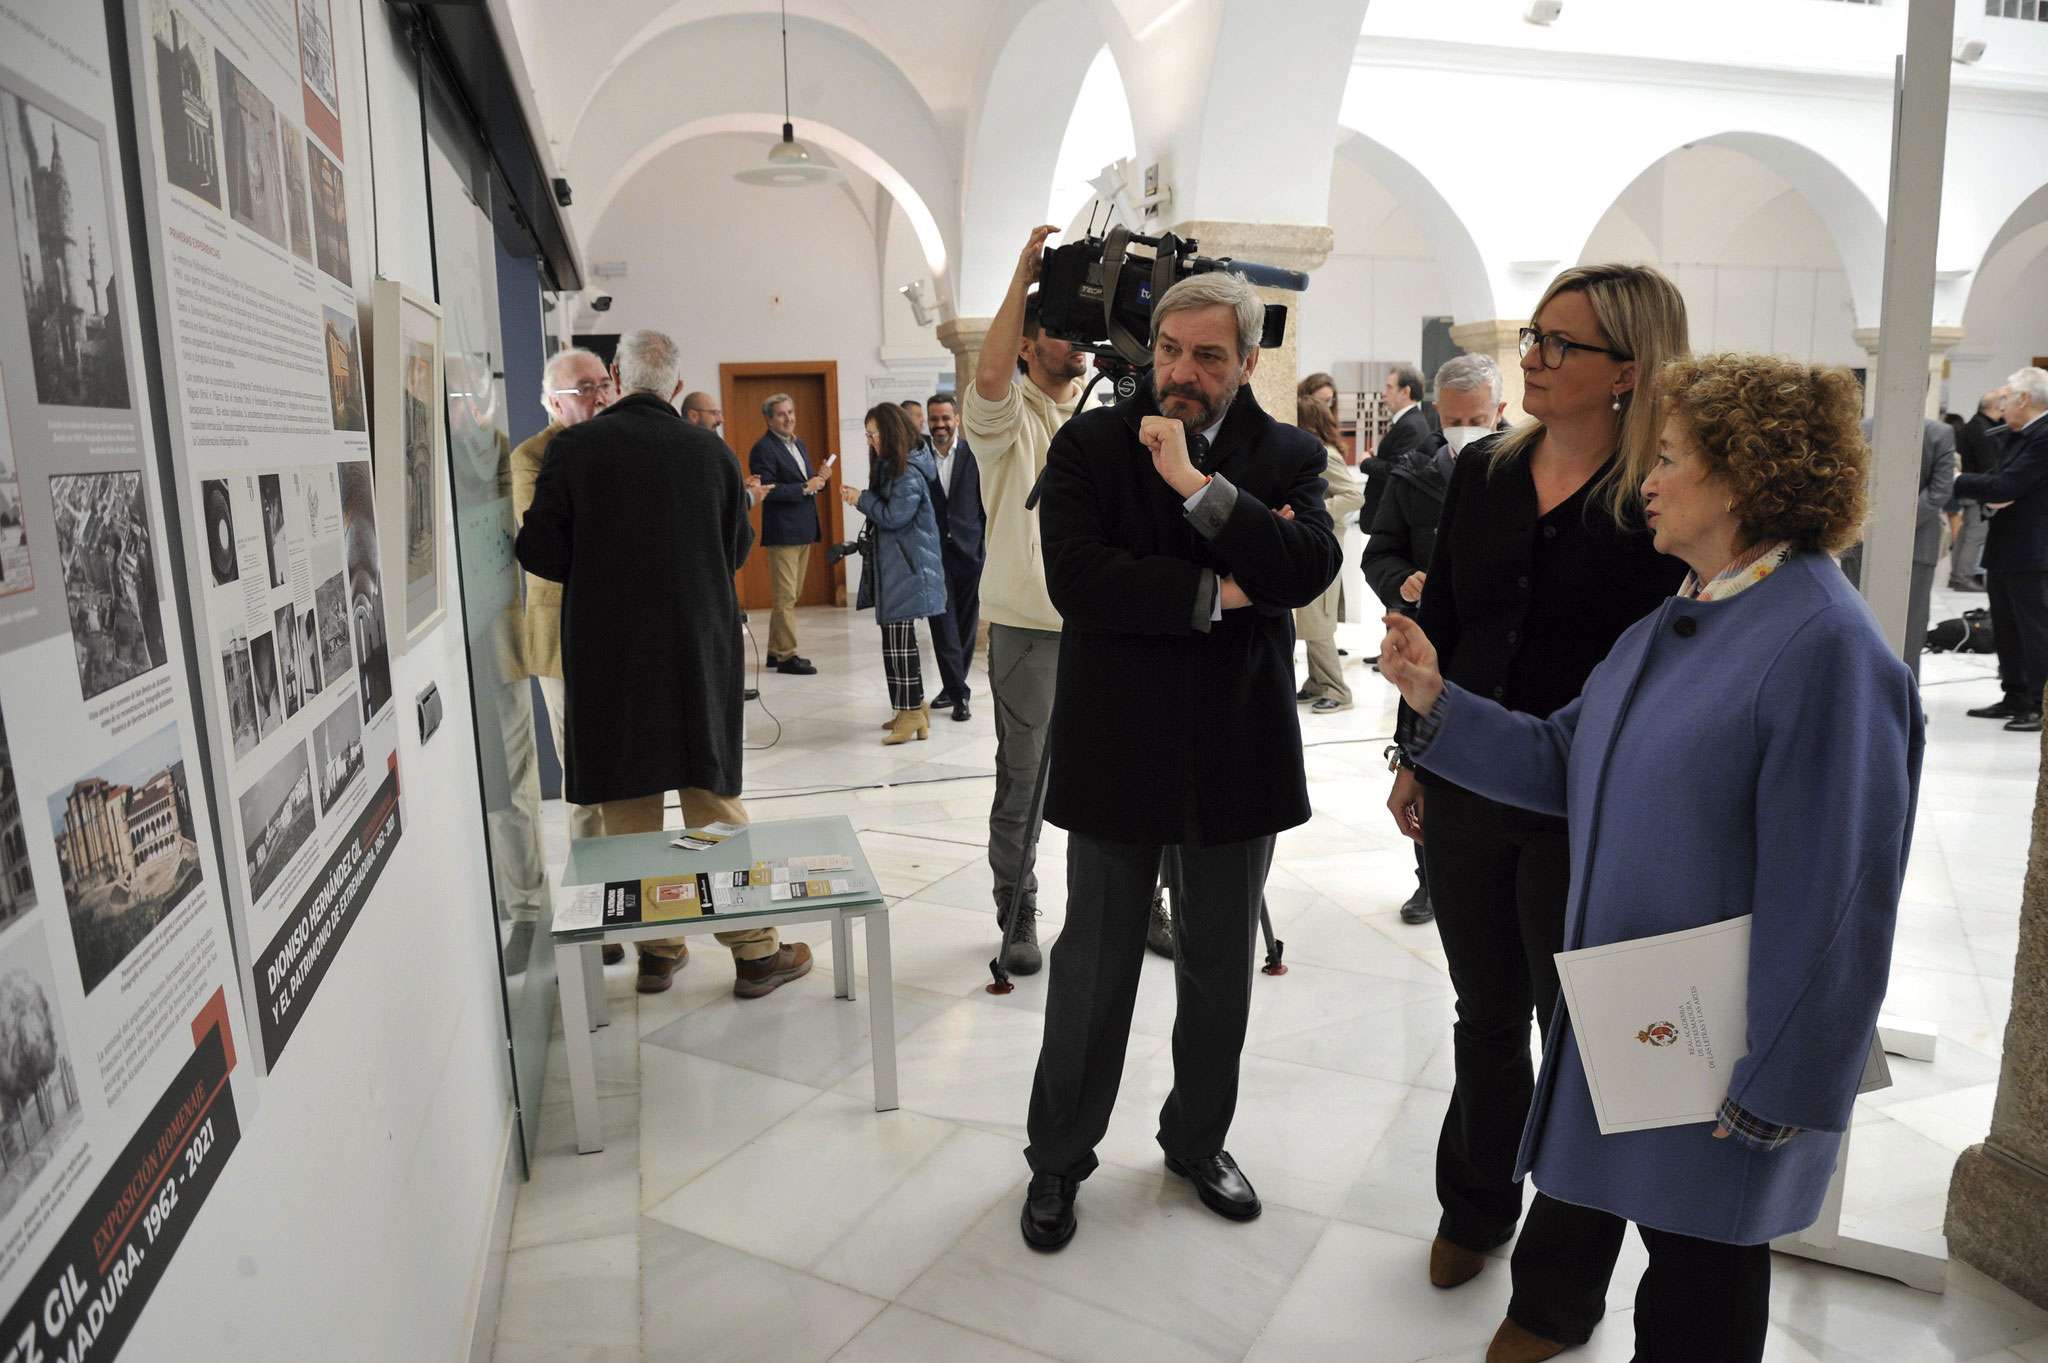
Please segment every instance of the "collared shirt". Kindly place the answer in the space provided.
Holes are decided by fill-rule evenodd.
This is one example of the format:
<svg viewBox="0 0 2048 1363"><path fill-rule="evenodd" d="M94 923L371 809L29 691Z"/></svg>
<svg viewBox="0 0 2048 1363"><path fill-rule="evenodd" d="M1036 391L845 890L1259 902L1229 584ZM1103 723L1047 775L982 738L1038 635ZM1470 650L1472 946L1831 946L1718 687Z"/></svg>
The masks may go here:
<svg viewBox="0 0 2048 1363"><path fill-rule="evenodd" d="M804 455L796 440L791 437L782 436L778 434L777 438L782 442L806 480L811 476L812 472Z"/></svg>
<svg viewBox="0 0 2048 1363"><path fill-rule="evenodd" d="M941 452L934 443L931 447L937 466L941 488L949 497L951 492L951 483L955 465L953 456L958 447L957 436L954 443L945 450Z"/></svg>

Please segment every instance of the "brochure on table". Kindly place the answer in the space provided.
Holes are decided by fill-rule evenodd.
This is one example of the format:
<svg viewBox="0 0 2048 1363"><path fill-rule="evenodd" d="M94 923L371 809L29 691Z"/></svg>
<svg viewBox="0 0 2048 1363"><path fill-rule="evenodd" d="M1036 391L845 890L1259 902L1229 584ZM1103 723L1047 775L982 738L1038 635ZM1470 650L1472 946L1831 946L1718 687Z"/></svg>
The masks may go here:
<svg viewBox="0 0 2048 1363"><path fill-rule="evenodd" d="M368 167L345 143L337 60L349 60L326 0L145 1L128 9L139 148L170 426L220 816L229 843L230 914L247 971L247 998L265 1067L276 1065L395 848L402 829L386 574L379 517L372 471L360 300L371 283L357 192Z"/></svg>
<svg viewBox="0 0 2048 1363"><path fill-rule="evenodd" d="M568 905L555 913L553 931L567 933L779 907L793 907L799 901L849 895L868 888L866 878L845 874L853 869L853 859L840 853L792 857L778 862L758 861L748 868L695 872L683 870L670 874L575 887ZM688 850L704 850L740 830L733 826L722 837L715 831L729 826L711 825L709 830L688 830L671 845Z"/></svg>
<svg viewBox="0 0 2048 1363"><path fill-rule="evenodd" d="M0 236L15 283L0 289L0 1302L0 1346L11 1359L115 1356L238 1144L237 1085L249 1075L240 988L217 866L180 627L136 295L115 86L103 5L14 0L0 7Z"/></svg>

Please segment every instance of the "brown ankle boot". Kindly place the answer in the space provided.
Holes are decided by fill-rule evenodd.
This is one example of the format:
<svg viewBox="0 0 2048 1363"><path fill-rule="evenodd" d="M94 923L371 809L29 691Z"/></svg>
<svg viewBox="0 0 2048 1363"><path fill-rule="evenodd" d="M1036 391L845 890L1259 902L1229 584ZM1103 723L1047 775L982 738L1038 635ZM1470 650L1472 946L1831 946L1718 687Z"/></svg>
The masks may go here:
<svg viewBox="0 0 2048 1363"><path fill-rule="evenodd" d="M1430 1249L1429 1275L1432 1285L1441 1289L1455 1288L1469 1281L1480 1273L1486 1264L1486 1256L1439 1235L1434 1239Z"/></svg>
<svg viewBox="0 0 2048 1363"><path fill-rule="evenodd" d="M909 741L913 738L924 740L929 738L929 704L925 703L915 710L903 710L897 712L889 733L882 741L884 745L898 745Z"/></svg>
<svg viewBox="0 0 2048 1363"><path fill-rule="evenodd" d="M812 967L812 956L807 944L782 945L776 955L750 961L736 960L735 995L741 998L759 998L771 993L782 985L806 975Z"/></svg>
<svg viewBox="0 0 2048 1363"><path fill-rule="evenodd" d="M1566 1344L1544 1338L1529 1331L1510 1318L1505 1318L1488 1347L1484 1363L1536 1363L1553 1358L1568 1348Z"/></svg>

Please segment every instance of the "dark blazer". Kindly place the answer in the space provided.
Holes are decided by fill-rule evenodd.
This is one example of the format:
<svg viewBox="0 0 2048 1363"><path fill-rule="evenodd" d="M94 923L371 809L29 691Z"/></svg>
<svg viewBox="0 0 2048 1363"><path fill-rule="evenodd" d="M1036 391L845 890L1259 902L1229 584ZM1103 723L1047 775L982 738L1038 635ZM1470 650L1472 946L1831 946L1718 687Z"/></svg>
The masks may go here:
<svg viewBox="0 0 2048 1363"><path fill-rule="evenodd" d="M1924 566L1937 564L1941 554L1943 514L1951 498L1956 475L1957 443L1954 430L1944 421L1923 418L1919 488L1913 563ZM1863 434L1868 441L1874 432L1874 421L1867 419L1862 422ZM1860 549L1859 545L1854 552L1860 570ZM1860 573L1851 573L1851 582L1859 580Z"/></svg>
<svg viewBox="0 0 2048 1363"><path fill-rule="evenodd" d="M1064 623L1050 741L1052 760L1045 818L1073 832L1121 842L1222 844L1276 833L1310 818L1296 710L1291 609L1313 602L1337 575L1341 552L1324 506L1326 454L1314 436L1264 414L1247 386L1241 389L1203 464L1237 494L1228 515L1210 539L1197 532L1178 494L1161 480L1137 434L1141 418L1159 411L1149 384L1125 403L1080 413L1059 430L1049 449L1040 514L1048 592ZM1232 576L1256 603L1212 619L1202 605L1211 574ZM1293 508L1292 522L1275 514L1281 505Z"/></svg>
<svg viewBox="0 0 2048 1363"><path fill-rule="evenodd" d="M985 557L985 513L982 499L978 463L964 436L956 436L953 452L949 457L953 462L950 492L938 483L934 474L933 493L946 565L950 571L979 571ZM936 458L927 443L926 450L936 466Z"/></svg>
<svg viewBox="0 0 2048 1363"><path fill-rule="evenodd" d="M2008 429L2002 421L1997 421L1980 412L1972 416L1963 426L1957 437L1958 473L1987 473L1995 471L1998 461L1998 447L1997 433Z"/></svg>
<svg viewBox="0 0 2048 1363"><path fill-rule="evenodd" d="M1365 478L1365 494L1360 513L1360 523L1369 531L1375 520L1378 506L1387 489L1388 480L1395 468L1413 451L1430 447L1436 436L1419 401L1406 409L1395 419L1369 456L1360 461L1359 467Z"/></svg>
<svg viewBox="0 0 2048 1363"><path fill-rule="evenodd" d="M2005 441L1996 473L1968 475L1956 479L1956 495L1986 504L2009 502L2013 504L1991 514L1985 540L1983 567L1992 572L2048 572L2048 417L2042 417Z"/></svg>
<svg viewBox="0 0 2048 1363"><path fill-rule="evenodd" d="M548 449L515 547L528 573L565 584L562 615L565 798L584 805L689 787L737 796L742 778L742 653L734 575L744 563L753 540L742 476L723 441L688 422L652 393L633 393L555 437Z"/></svg>
<svg viewBox="0 0 2048 1363"><path fill-rule="evenodd" d="M803 545L817 542L822 537L816 496L805 492L802 485L807 476L814 476L820 471L808 448L799 438L796 443L810 467L808 475L799 467L775 433L767 432L752 445L748 458L749 472L774 488L762 502L762 545L767 546Z"/></svg>
<svg viewBox="0 0 2048 1363"><path fill-rule="evenodd" d="M1647 530L1619 527L1590 493L1601 476L1541 517L1526 455L1496 472L1489 467L1502 436L1491 436L1468 445L1456 461L1417 620L1438 651L1444 678L1513 710L1546 716L1572 700L1624 630L1657 607L1678 588L1687 570L1682 561L1656 553ZM1403 708L1403 733L1413 721Z"/></svg>
<svg viewBox="0 0 2048 1363"><path fill-rule="evenodd" d="M1414 572L1429 570L1455 457L1440 436L1433 447L1414 450L1393 468L1371 525L1361 564L1366 581L1386 608L1412 615L1416 608L1401 597L1399 588Z"/></svg>

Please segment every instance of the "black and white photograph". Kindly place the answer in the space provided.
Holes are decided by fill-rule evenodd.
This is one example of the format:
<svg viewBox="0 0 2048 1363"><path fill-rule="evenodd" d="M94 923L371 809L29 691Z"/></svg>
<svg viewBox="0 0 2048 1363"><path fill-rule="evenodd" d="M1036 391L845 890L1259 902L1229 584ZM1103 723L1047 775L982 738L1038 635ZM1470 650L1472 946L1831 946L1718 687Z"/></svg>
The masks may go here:
<svg viewBox="0 0 2048 1363"><path fill-rule="evenodd" d="M274 589L285 585L289 558L281 480L279 474L263 474L258 477L258 485L267 561L269 586Z"/></svg>
<svg viewBox="0 0 2048 1363"><path fill-rule="evenodd" d="M33 564L27 538L18 470L13 450L4 393L0 391L0 598L30 590L34 584Z"/></svg>
<svg viewBox="0 0 2048 1363"><path fill-rule="evenodd" d="M315 262L308 198L309 193L304 136L280 110L278 117L280 138L283 154L286 207L291 251L309 265Z"/></svg>
<svg viewBox="0 0 2048 1363"><path fill-rule="evenodd" d="M331 307L324 307L324 336L333 425L336 430L367 431L362 352L356 319Z"/></svg>
<svg viewBox="0 0 2048 1363"><path fill-rule="evenodd" d="M433 344L408 341L404 356L405 378L403 403L403 469L405 497L405 534L408 632L413 629L439 606L436 481L434 452L438 428Z"/></svg>
<svg viewBox="0 0 2048 1363"><path fill-rule="evenodd" d="M293 606L289 602L275 611L273 635L278 661L285 716L289 718L299 712L304 700L299 674L296 619Z"/></svg>
<svg viewBox="0 0 2048 1363"><path fill-rule="evenodd" d="M39 929L17 937L0 956L0 1172L0 1219L8 1216L21 1197L59 1157L80 1129L85 1112L55 997L54 979L45 934Z"/></svg>
<svg viewBox="0 0 2048 1363"><path fill-rule="evenodd" d="M260 740L250 649L239 627L232 625L221 642L220 655L232 749L237 760L252 751Z"/></svg>
<svg viewBox="0 0 2048 1363"><path fill-rule="evenodd" d="M212 579L216 586L223 586L239 580L238 551L235 536L231 491L228 483L221 479L206 479L201 481L201 498L207 558Z"/></svg>
<svg viewBox="0 0 2048 1363"><path fill-rule="evenodd" d="M142 473L131 471L55 475L49 480L58 554L83 697L89 700L165 663L166 655L153 549Z"/></svg>
<svg viewBox="0 0 2048 1363"><path fill-rule="evenodd" d="M309 701L325 689L318 658L317 635L314 610L308 610L298 618L299 680L305 699Z"/></svg>
<svg viewBox="0 0 2048 1363"><path fill-rule="evenodd" d="M239 806L252 901L261 897L314 831L316 819L311 776L304 742L294 743L273 767L240 796Z"/></svg>
<svg viewBox="0 0 2048 1363"><path fill-rule="evenodd" d="M130 403L121 321L113 283L119 272L119 252L112 236L108 186L100 145L95 138L12 90L0 89L0 132L19 259L15 262L25 307L29 354L38 400L42 405L126 409Z"/></svg>
<svg viewBox="0 0 2048 1363"><path fill-rule="evenodd" d="M307 89L333 114L339 113L333 34L327 0L298 0L297 6L301 77Z"/></svg>
<svg viewBox="0 0 2048 1363"><path fill-rule="evenodd" d="M260 740L268 738L282 723L284 716L278 686L278 672L273 635L266 631L251 642L249 649Z"/></svg>
<svg viewBox="0 0 2048 1363"><path fill-rule="evenodd" d="M349 641L350 629L348 598L342 573L337 572L321 583L315 593L314 615L319 648L321 671L330 687L346 676L351 666Z"/></svg>
<svg viewBox="0 0 2048 1363"><path fill-rule="evenodd" d="M309 139L306 144L311 180L314 233L318 268L344 284L352 284L348 233L348 223L343 174L340 166L323 152L317 142Z"/></svg>
<svg viewBox="0 0 2048 1363"><path fill-rule="evenodd" d="M183 756L176 727L167 725L92 771L81 774L48 796L48 808L84 990L90 994L202 881Z"/></svg>
<svg viewBox="0 0 2048 1363"><path fill-rule="evenodd" d="M15 777L4 717L0 715L0 929L4 929L26 911L35 907L37 900L20 806L20 793Z"/></svg>
<svg viewBox="0 0 2048 1363"><path fill-rule="evenodd" d="M218 209L221 205L213 47L180 6L154 0L151 15L160 123L163 131L165 172L171 183Z"/></svg>
<svg viewBox="0 0 2048 1363"><path fill-rule="evenodd" d="M215 51L222 126L221 147L230 214L239 224L258 232L281 248L290 249L285 214L285 182L277 137L278 121L272 100L221 51Z"/></svg>
<svg viewBox="0 0 2048 1363"><path fill-rule="evenodd" d="M316 769L319 775L320 807L323 814L329 811L363 768L362 720L354 705L345 703L337 706L316 730L314 740Z"/></svg>
<svg viewBox="0 0 2048 1363"><path fill-rule="evenodd" d="M343 531L349 610L354 638L364 722L370 722L391 698L386 609L378 560L375 496L370 466L367 461L351 461L338 464L343 514Z"/></svg>

